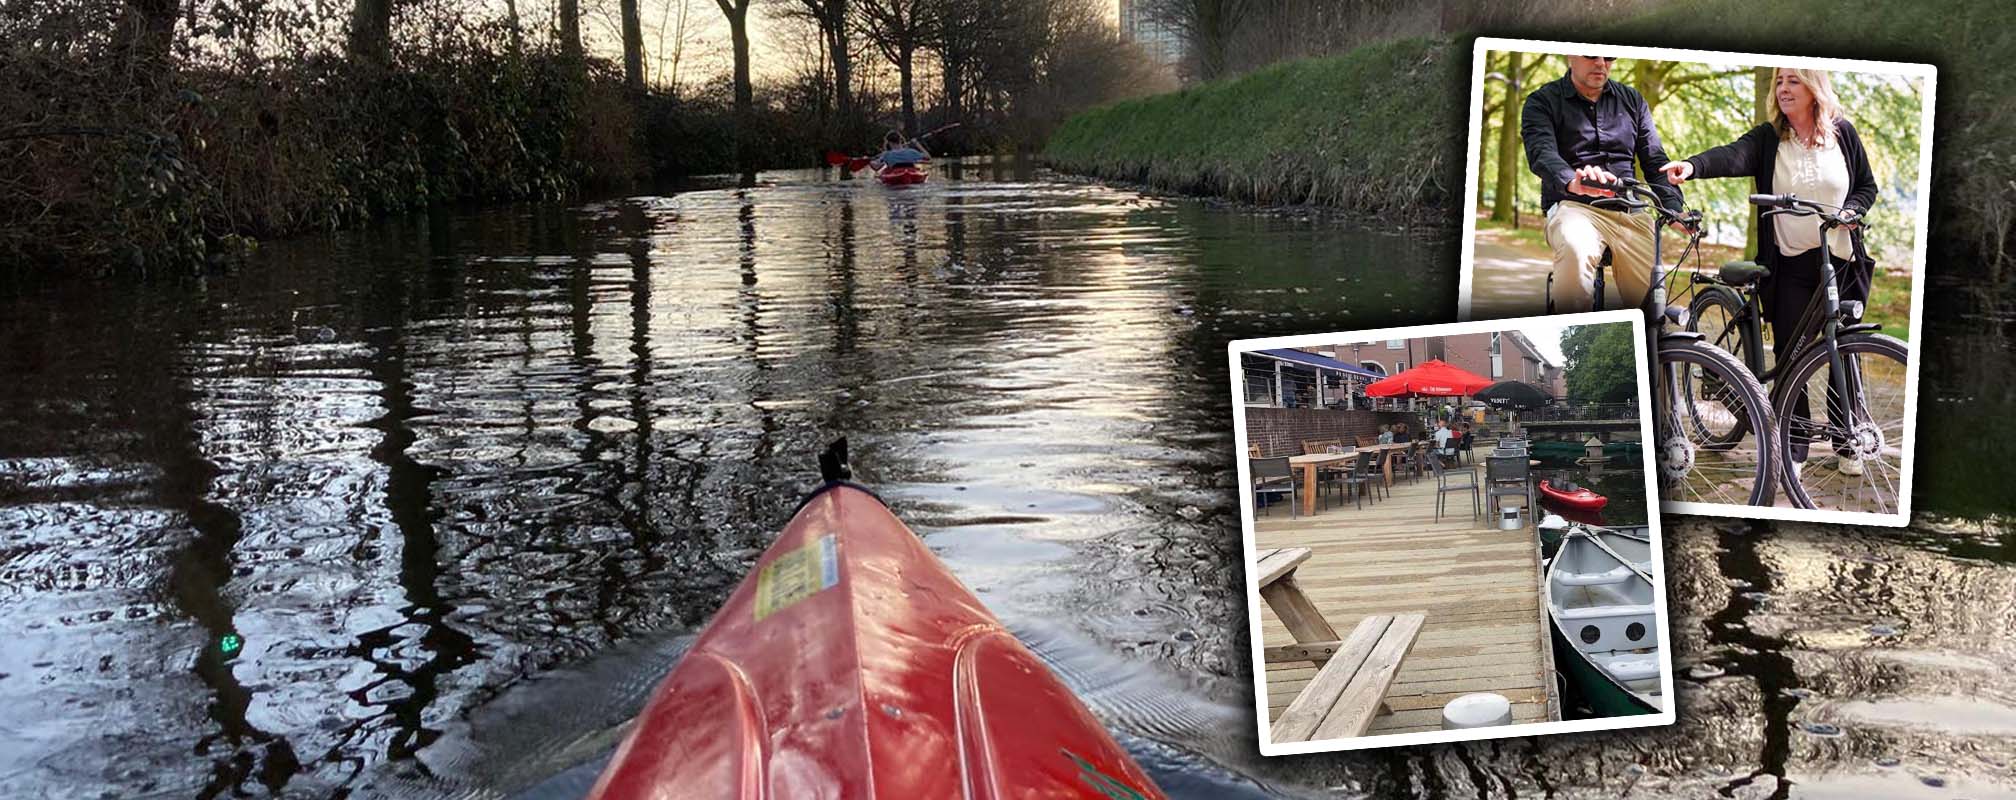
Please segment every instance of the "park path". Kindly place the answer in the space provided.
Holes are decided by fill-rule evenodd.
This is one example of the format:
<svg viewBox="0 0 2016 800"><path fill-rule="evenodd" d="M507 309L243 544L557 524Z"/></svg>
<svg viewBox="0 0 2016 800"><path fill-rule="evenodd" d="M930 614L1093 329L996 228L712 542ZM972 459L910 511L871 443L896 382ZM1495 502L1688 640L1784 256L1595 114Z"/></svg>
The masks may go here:
<svg viewBox="0 0 2016 800"><path fill-rule="evenodd" d="M1478 228L1474 242L1470 302L1468 319L1479 320L1518 317L1544 314L1546 283L1552 264L1551 254L1545 247L1524 241L1506 230ZM1606 309L1624 308L1615 281L1606 279Z"/></svg>

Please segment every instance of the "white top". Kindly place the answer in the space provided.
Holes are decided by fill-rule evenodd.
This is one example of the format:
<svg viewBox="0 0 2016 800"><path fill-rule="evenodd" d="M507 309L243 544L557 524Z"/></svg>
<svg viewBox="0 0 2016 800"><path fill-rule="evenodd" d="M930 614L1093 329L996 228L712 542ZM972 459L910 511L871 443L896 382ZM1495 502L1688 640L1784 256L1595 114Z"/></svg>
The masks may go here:
<svg viewBox="0 0 2016 800"><path fill-rule="evenodd" d="M1838 144L1831 139L1821 147L1810 147L1794 137L1780 142L1774 168L1773 191L1780 194L1794 194L1803 199L1839 206L1846 200L1850 186L1850 180L1844 156ZM1786 215L1773 216L1775 240L1781 253L1788 256L1801 254L1818 246L1820 242L1820 221L1818 217ZM1830 237L1832 253L1839 259L1851 258L1853 254L1849 231L1837 228Z"/></svg>
<svg viewBox="0 0 2016 800"><path fill-rule="evenodd" d="M1448 441L1453 434L1452 430L1445 428L1435 430L1435 442L1439 448L1446 448Z"/></svg>

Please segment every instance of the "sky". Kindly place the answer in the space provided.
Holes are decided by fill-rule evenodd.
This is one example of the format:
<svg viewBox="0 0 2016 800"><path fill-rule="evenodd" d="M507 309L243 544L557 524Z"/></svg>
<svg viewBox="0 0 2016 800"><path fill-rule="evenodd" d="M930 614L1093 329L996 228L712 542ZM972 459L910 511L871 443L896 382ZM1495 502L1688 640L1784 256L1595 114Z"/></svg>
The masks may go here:
<svg viewBox="0 0 2016 800"><path fill-rule="evenodd" d="M1540 354L1556 366L1565 366L1565 357L1561 349L1560 340L1565 330L1565 326L1552 326L1529 324L1517 329L1523 334L1540 350Z"/></svg>

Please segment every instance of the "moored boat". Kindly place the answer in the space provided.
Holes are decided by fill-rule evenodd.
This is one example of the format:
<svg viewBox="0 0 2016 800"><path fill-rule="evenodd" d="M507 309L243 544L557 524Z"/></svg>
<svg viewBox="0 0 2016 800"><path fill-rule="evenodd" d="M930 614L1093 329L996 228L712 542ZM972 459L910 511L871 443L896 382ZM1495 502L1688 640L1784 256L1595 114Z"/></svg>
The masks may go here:
<svg viewBox="0 0 2016 800"><path fill-rule="evenodd" d="M1546 480L1541 480L1538 487L1543 502L1579 509L1589 510L1600 509L1607 505L1608 498L1584 487L1569 483L1556 487Z"/></svg>
<svg viewBox="0 0 2016 800"><path fill-rule="evenodd" d="M1163 797L1148 777L1076 697L980 603L873 493L844 480L844 440L822 460L828 480L802 502L797 512L649 701L589 795L593 798L721 797L726 798L852 798Z"/></svg>
<svg viewBox="0 0 2016 800"><path fill-rule="evenodd" d="M1605 526L1586 522L1572 513L1548 514L1537 526L1542 547L1542 559L1550 559L1554 557L1565 534L1573 528L1596 536L1619 553L1637 564L1648 573L1652 571L1650 533L1650 526Z"/></svg>
<svg viewBox="0 0 2016 800"><path fill-rule="evenodd" d="M1639 567L1632 555L1619 553L1594 532L1575 528L1562 538L1561 549L1548 564L1546 596L1556 665L1598 717L1656 713L1663 709L1662 667L1654 588L1650 574ZM1649 540L1644 551L1649 562Z"/></svg>

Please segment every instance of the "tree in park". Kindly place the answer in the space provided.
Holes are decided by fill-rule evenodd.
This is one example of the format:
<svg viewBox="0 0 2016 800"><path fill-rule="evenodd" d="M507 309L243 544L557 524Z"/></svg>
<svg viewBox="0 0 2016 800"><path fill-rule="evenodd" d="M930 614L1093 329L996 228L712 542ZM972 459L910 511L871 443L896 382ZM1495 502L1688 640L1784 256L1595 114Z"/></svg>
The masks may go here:
<svg viewBox="0 0 2016 800"><path fill-rule="evenodd" d="M1635 395L1637 386L1634 336L1631 325L1620 323L1577 326L1566 329L1560 342L1567 363L1564 372L1568 396L1575 402L1625 402Z"/></svg>
<svg viewBox="0 0 2016 800"><path fill-rule="evenodd" d="M1519 156L1519 113L1527 91L1521 71L1523 54L1518 52L1506 53L1506 65L1502 75L1507 94L1502 102L1498 147L1498 166L1492 219L1501 222L1512 222L1518 213L1514 203L1518 178Z"/></svg>

